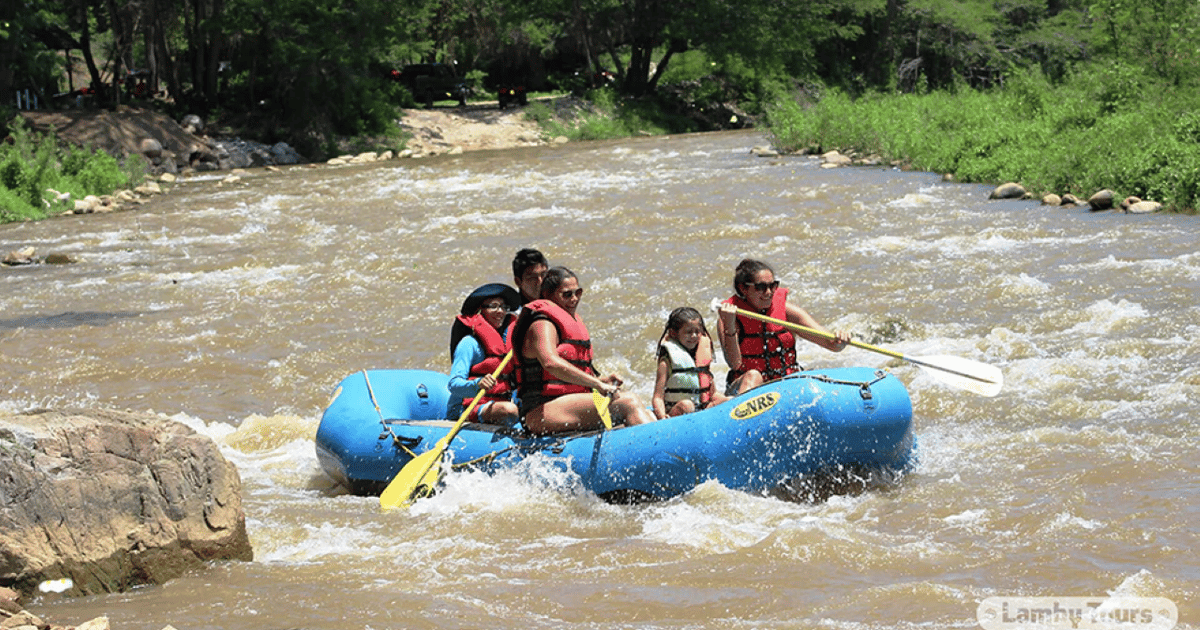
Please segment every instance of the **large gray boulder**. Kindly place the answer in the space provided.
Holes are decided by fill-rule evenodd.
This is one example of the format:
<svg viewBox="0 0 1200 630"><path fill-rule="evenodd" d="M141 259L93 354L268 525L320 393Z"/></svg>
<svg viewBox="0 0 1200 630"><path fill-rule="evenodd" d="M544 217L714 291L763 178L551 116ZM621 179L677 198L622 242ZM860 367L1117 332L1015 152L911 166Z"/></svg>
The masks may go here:
<svg viewBox="0 0 1200 630"><path fill-rule="evenodd" d="M184 425L156 415L106 410L64 412L40 410L14 415L0 415L0 586L8 586L28 596L44 581L69 579L72 583L68 596L122 591L138 585L163 583L207 561L223 559L252 560L253 554L247 534L241 499L241 483L236 468L221 455L215 442Z"/></svg>

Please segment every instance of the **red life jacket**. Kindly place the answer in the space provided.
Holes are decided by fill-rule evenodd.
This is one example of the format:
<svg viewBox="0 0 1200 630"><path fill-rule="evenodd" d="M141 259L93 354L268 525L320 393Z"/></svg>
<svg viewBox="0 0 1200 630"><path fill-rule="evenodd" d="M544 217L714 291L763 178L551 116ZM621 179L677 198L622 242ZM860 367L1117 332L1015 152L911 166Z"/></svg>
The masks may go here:
<svg viewBox="0 0 1200 630"><path fill-rule="evenodd" d="M598 375L592 364L592 350L589 333L584 323L550 300L539 299L524 305L521 318L513 334L513 346L518 354L520 366L516 373L519 396L524 406L529 401L541 402L567 394L589 392L589 388L561 381L544 369L536 357L528 358L521 355L526 334L533 322L539 319L549 320L555 325L559 339L556 353L576 367L592 375Z"/></svg>
<svg viewBox="0 0 1200 630"><path fill-rule="evenodd" d="M480 377L492 374L512 347L511 342L516 318L509 314L505 323L507 331L503 338L499 331L486 321L482 313L471 316L457 316L456 320L468 328L473 336L479 341L485 356L483 360L473 365L468 373L472 377ZM512 382L513 364L511 360L498 377L496 385L485 393L480 400L480 404L492 401L510 401L513 388ZM462 400L463 409L470 404L475 396Z"/></svg>
<svg viewBox="0 0 1200 630"><path fill-rule="evenodd" d="M795 347L795 337L791 331L779 325L738 315L737 322L740 334L739 345L742 361L737 370L731 369L726 377L728 384L749 370L755 369L762 373L765 383L799 371ZM785 288L778 288L774 293L771 306L764 314L776 319L786 320L786 298L789 291ZM724 302L734 304L742 309L754 312L756 308L743 298L735 295Z"/></svg>

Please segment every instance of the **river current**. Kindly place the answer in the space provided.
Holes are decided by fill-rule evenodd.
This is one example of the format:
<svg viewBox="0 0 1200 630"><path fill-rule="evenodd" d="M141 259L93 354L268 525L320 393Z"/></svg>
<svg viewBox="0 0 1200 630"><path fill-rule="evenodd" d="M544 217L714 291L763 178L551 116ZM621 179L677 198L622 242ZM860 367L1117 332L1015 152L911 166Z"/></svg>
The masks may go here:
<svg viewBox="0 0 1200 630"><path fill-rule="evenodd" d="M107 406L162 413L213 437L240 471L255 561L212 564L165 584L121 594L33 602L31 611L70 625L104 614L118 630L273 628L772 629L976 628L978 603L993 596L1092 597L1116 594L1169 599L1178 606L1181 628L1199 627L1200 426L1194 406L1200 398L1200 216L1144 215L1042 207L1032 201L988 201L989 187L942 182L938 175L881 168L824 169L805 157L756 158L749 149L766 142L759 132L745 131L584 143L352 166L251 173L238 183L195 177L138 210L0 226L0 249L69 253L78 263L0 269L0 408ZM335 383L361 368L449 368L449 321L470 289L487 282L511 282L511 256L528 245L575 271L586 290L579 311L593 333L600 369L622 373L629 389L649 400L655 343L672 308L693 304L714 323L713 302L730 295L733 268L743 256L767 260L798 303L826 325L909 355L955 355L1001 367L1007 383L998 398L983 398L944 386L916 368L854 347L836 355L806 344L800 360L810 367L865 365L889 368L904 381L912 398L920 461L913 472L888 487L808 503L751 495L709 483L675 500L645 505L607 505L581 489L576 480L536 464L495 476L454 472L444 492L405 511L380 513L377 498L349 496L320 471L311 440Z"/></svg>

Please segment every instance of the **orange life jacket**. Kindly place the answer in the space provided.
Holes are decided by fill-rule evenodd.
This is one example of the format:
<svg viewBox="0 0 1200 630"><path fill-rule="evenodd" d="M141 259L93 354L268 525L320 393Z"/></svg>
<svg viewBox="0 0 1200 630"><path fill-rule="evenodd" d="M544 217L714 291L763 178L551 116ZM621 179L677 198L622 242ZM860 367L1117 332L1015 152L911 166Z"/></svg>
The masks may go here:
<svg viewBox="0 0 1200 630"><path fill-rule="evenodd" d="M468 373L472 377L480 377L492 374L499 365L503 358L512 348L511 341L516 318L509 315L505 323L507 330L505 337L486 320L481 313L471 316L457 316L456 320L468 328L473 336L479 341L485 356L483 360L473 365ZM513 389L512 376L514 372L513 364L511 360L498 377L496 385L485 393L480 400L480 405L490 401L510 401ZM475 396L462 400L463 409L470 404Z"/></svg>
<svg viewBox="0 0 1200 630"><path fill-rule="evenodd" d="M518 354L519 368L516 373L519 396L525 405L526 400L543 402L566 394L588 392L588 388L559 380L543 368L537 357L529 358L520 354L524 345L525 336L533 322L539 319L549 320L555 325L559 339L557 353L576 367L592 375L598 374L592 365L592 350L589 333L584 323L550 300L539 299L526 304L512 338L513 346Z"/></svg>
<svg viewBox="0 0 1200 630"><path fill-rule="evenodd" d="M738 315L737 320L740 336L739 345L742 361L738 369L731 369L727 376L727 384L754 368L762 374L765 383L799 371L795 347L795 337L791 331L779 325ZM771 306L764 314L776 319L787 320L786 301L788 292L787 288L777 288L773 296ZM724 301L751 312L758 310L742 297L736 295Z"/></svg>

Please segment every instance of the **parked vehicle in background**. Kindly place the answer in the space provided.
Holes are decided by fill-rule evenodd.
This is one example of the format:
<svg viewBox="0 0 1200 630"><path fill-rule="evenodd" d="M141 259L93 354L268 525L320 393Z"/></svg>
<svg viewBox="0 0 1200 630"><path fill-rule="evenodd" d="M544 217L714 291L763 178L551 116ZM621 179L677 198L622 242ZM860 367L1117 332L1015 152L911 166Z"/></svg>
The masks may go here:
<svg viewBox="0 0 1200 630"><path fill-rule="evenodd" d="M399 71L391 70L391 78L407 87L417 102L424 103L427 108L432 107L434 100L456 100L459 106L464 106L471 91L469 85L454 73L452 66L439 63L409 64Z"/></svg>
<svg viewBox="0 0 1200 630"><path fill-rule="evenodd" d="M503 110L509 105L527 105L528 102L525 85L511 85L501 84L498 89L498 98L499 108Z"/></svg>

